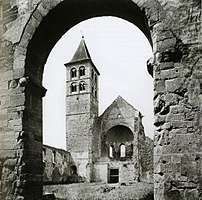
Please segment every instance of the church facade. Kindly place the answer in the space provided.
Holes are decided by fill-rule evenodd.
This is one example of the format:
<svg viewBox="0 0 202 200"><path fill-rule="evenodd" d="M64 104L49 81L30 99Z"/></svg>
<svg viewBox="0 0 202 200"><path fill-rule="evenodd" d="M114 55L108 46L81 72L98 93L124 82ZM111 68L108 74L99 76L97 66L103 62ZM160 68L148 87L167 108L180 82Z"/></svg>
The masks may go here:
<svg viewBox="0 0 202 200"><path fill-rule="evenodd" d="M104 112L100 117L98 113L99 104L98 100L99 94L99 72L92 60L83 37L71 61L65 64L66 68L66 151L60 150L44 145L44 151L49 151L49 156L44 157L44 181L67 182L73 177L77 177L76 181L116 183L131 183L142 180L152 182L153 170L153 141L149 138L145 136L144 129L142 122L142 114L119 95L108 108Z"/></svg>

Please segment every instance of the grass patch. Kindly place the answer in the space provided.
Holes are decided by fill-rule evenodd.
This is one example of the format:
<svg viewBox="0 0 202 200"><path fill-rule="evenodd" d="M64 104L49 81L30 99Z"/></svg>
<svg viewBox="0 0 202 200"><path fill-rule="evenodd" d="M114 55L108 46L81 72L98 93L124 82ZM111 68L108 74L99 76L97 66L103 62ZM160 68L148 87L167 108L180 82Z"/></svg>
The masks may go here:
<svg viewBox="0 0 202 200"><path fill-rule="evenodd" d="M153 184L151 184L139 182L140 183L136 183L129 185L112 184L96 183L82 183L63 185L50 185L44 186L44 192L53 193L54 193L57 200L110 200L152 200L154 199L153 194Z"/></svg>

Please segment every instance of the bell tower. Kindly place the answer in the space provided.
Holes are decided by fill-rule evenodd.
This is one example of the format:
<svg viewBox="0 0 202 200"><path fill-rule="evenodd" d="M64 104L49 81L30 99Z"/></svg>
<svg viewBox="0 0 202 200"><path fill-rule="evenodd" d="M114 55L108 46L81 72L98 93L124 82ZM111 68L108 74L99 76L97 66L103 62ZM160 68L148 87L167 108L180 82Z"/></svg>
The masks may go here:
<svg viewBox="0 0 202 200"><path fill-rule="evenodd" d="M90 182L92 159L92 153L93 131L93 126L95 118L98 117L98 96L99 92L98 83L99 72L93 63L85 42L84 37L82 39L71 61L65 64L66 68L66 141L67 151L70 152L75 164L77 168L78 175L83 177Z"/></svg>

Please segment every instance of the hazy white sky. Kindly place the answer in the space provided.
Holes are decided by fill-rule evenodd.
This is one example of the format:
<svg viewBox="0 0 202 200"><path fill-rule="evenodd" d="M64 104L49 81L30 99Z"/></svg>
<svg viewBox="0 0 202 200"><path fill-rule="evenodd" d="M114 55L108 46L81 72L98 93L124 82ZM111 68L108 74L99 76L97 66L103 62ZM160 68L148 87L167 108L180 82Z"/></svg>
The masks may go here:
<svg viewBox="0 0 202 200"><path fill-rule="evenodd" d="M70 61L78 46L81 39L81 32L83 32L87 46L93 61L100 73L99 82L99 102L100 114L120 95L137 109L144 115L143 122L145 129L145 134L153 138L153 80L147 71L146 62L152 55L152 49L147 39L141 31L134 25L122 19L113 17L100 17L98 18L93 18L82 22L72 28L60 39L51 52L45 66L43 82L44 87L48 89L46 96L43 102L43 134L44 144L46 144L61 148L66 148L65 125L65 92L66 70L64 64Z"/></svg>

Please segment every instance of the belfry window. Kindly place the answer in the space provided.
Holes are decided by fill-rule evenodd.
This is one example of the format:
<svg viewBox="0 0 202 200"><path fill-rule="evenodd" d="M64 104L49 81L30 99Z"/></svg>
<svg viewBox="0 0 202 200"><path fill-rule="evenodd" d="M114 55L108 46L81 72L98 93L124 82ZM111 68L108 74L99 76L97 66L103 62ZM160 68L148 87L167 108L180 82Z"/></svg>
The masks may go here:
<svg viewBox="0 0 202 200"><path fill-rule="evenodd" d="M77 76L77 73L76 68L72 68L71 71L71 77L73 78Z"/></svg>
<svg viewBox="0 0 202 200"><path fill-rule="evenodd" d="M95 89L95 96L97 99L97 91Z"/></svg>
<svg viewBox="0 0 202 200"><path fill-rule="evenodd" d="M112 158L113 158L114 154L113 156L114 151L113 153L114 149L113 145L110 145L109 150L109 157Z"/></svg>
<svg viewBox="0 0 202 200"><path fill-rule="evenodd" d="M126 157L126 148L124 144L121 144L120 147L120 157L123 157L121 158Z"/></svg>
<svg viewBox="0 0 202 200"><path fill-rule="evenodd" d="M92 68L91 73L91 78L94 79L94 70Z"/></svg>
<svg viewBox="0 0 202 200"><path fill-rule="evenodd" d="M77 87L76 83L72 83L71 86L71 92L76 92L77 91Z"/></svg>
<svg viewBox="0 0 202 200"><path fill-rule="evenodd" d="M94 94L94 87L92 85L91 89L91 93Z"/></svg>
<svg viewBox="0 0 202 200"><path fill-rule="evenodd" d="M86 75L85 74L85 67L83 66L81 67L80 67L79 71L79 75L82 76Z"/></svg>
<svg viewBox="0 0 202 200"><path fill-rule="evenodd" d="M97 86L97 75L95 73L95 83Z"/></svg>
<svg viewBox="0 0 202 200"><path fill-rule="evenodd" d="M86 87L86 83L84 82L80 82L79 86L79 90L82 91L83 91L87 88L84 87Z"/></svg>

